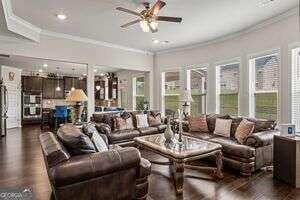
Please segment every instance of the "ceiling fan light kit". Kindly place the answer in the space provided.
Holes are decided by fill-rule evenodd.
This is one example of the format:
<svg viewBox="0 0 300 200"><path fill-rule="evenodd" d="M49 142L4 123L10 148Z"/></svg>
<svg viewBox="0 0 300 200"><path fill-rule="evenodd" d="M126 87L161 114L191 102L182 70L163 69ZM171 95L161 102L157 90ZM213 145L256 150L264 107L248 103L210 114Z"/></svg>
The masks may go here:
<svg viewBox="0 0 300 200"><path fill-rule="evenodd" d="M134 15L139 17L139 19L132 21L121 26L122 28L126 28L137 23L139 23L141 28L143 32L147 32L152 31L150 32L154 33L158 31L157 26L158 28L158 21L172 22L176 23L180 23L182 22L182 18L177 17L159 16L158 15L159 11L166 5L166 3L160 0L156 0L158 1L151 7L150 8L150 3L145 2L144 4L145 10L141 11L140 13L135 11L130 10L122 7L117 7L116 9L123 12Z"/></svg>

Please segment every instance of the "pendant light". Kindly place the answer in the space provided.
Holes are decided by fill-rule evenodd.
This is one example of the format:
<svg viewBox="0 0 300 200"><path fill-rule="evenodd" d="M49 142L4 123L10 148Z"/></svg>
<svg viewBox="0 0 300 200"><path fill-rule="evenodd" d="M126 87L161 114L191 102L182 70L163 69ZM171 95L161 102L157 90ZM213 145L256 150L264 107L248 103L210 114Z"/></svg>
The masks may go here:
<svg viewBox="0 0 300 200"><path fill-rule="evenodd" d="M73 73L72 82L72 86L71 91L74 91L75 90L74 83L74 74L75 76L74 72L75 70L76 69L72 68Z"/></svg>
<svg viewBox="0 0 300 200"><path fill-rule="evenodd" d="M60 90L61 92L61 89L59 85L59 78L58 73L59 67L56 68L57 72L57 86L55 90L59 92Z"/></svg>

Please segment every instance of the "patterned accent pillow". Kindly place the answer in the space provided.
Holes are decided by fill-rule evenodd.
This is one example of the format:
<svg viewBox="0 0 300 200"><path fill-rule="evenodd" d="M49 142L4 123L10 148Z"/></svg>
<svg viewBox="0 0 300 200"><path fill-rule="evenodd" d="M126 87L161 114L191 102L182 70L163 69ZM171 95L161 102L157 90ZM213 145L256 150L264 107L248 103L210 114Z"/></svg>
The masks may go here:
<svg viewBox="0 0 300 200"><path fill-rule="evenodd" d="M154 115L150 114L148 117L148 120L149 126L157 126L161 125L162 121L161 123L162 119L161 121L161 116L160 114Z"/></svg>
<svg viewBox="0 0 300 200"><path fill-rule="evenodd" d="M191 116L187 117L188 122L189 126L189 131L194 132L209 132L206 118L206 115L201 115L197 116L193 116L193 117Z"/></svg>
<svg viewBox="0 0 300 200"><path fill-rule="evenodd" d="M115 125L116 125L115 129L116 131L125 130L132 130L134 129L132 117L130 117L126 119L125 119L121 117L116 117L115 120Z"/></svg>
<svg viewBox="0 0 300 200"><path fill-rule="evenodd" d="M231 127L232 121L231 119L223 119L217 118L216 121L215 127L214 134L229 138L230 136Z"/></svg>
<svg viewBox="0 0 300 200"><path fill-rule="evenodd" d="M136 116L137 128L144 128L149 127L148 121L147 114L137 114Z"/></svg>
<svg viewBox="0 0 300 200"><path fill-rule="evenodd" d="M253 122L251 122L245 119L243 119L237 128L236 132L235 133L235 137L238 142L238 143L242 144L246 141L247 137L251 135L253 132L255 127L255 123Z"/></svg>

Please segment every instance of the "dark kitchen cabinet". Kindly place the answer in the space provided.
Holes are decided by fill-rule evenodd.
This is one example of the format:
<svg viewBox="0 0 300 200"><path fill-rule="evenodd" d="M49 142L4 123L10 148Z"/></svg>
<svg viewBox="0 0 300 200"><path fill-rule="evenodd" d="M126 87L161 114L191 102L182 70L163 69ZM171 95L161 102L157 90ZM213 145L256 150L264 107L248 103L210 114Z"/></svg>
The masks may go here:
<svg viewBox="0 0 300 200"><path fill-rule="evenodd" d="M43 98L46 99L64 99L65 97L64 92L65 88L64 79L49 78L45 78L43 82ZM56 91L57 86L58 86L62 89L60 91Z"/></svg>
<svg viewBox="0 0 300 200"><path fill-rule="evenodd" d="M22 90L24 91L28 91L33 92L37 91L41 92L43 89L43 79L42 77L34 76L22 76Z"/></svg>
<svg viewBox="0 0 300 200"><path fill-rule="evenodd" d="M86 88L87 88L86 86L87 82L86 84L86 79L80 79L76 77L72 78L74 77L64 77L65 85L65 90L66 92L70 91L73 86L76 88L74 89L82 89L86 94Z"/></svg>

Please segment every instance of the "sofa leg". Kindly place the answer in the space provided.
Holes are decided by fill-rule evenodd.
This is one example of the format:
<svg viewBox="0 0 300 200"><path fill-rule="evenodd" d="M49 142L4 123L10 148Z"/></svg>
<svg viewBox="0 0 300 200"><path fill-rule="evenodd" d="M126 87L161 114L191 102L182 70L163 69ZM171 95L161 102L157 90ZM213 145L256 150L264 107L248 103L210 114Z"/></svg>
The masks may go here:
<svg viewBox="0 0 300 200"><path fill-rule="evenodd" d="M240 172L240 175L244 177L250 177L251 176L251 172Z"/></svg>

